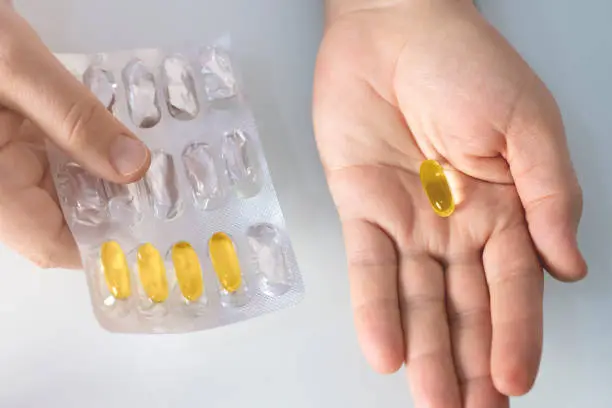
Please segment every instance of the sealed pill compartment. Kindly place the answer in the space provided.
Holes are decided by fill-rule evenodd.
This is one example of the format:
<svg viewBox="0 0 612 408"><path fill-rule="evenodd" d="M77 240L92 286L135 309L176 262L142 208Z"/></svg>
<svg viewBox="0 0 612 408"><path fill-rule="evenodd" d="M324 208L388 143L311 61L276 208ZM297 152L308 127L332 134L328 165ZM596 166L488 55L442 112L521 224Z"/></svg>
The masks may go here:
<svg viewBox="0 0 612 408"><path fill-rule="evenodd" d="M151 150L151 165L145 176L135 184L119 185L100 179L53 146L48 145L48 153L61 207L81 253L95 315L103 327L114 332L149 333L175 333L208 329L241 321L296 304L303 296L303 284L253 117L243 92L235 62L231 57L229 43L222 41L203 46L169 50L149 49L87 55L59 54L58 58L100 101L104 107L134 132Z"/></svg>

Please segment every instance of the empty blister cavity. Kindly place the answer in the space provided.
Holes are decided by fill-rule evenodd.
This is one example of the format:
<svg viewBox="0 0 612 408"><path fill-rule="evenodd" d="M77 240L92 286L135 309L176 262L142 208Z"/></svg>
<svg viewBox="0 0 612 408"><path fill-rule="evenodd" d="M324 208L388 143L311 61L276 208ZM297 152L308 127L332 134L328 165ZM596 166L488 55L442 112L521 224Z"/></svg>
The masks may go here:
<svg viewBox="0 0 612 408"><path fill-rule="evenodd" d="M139 247L137 253L137 265L140 284L147 298L154 303L162 303L168 298L169 292L169 287L167 278L165 262L157 249L151 243L146 243Z"/></svg>
<svg viewBox="0 0 612 408"><path fill-rule="evenodd" d="M83 83L100 101L108 110L112 110L115 103L117 83L112 72L106 70L98 66L92 65L83 73Z"/></svg>
<svg viewBox="0 0 612 408"><path fill-rule="evenodd" d="M196 252L190 244L186 242L178 242L171 248L171 257L177 280L178 285L183 298L190 302L198 302L203 296L204 290L204 286L201 263Z"/></svg>
<svg viewBox="0 0 612 408"><path fill-rule="evenodd" d="M140 59L134 59L123 69L123 79L127 94L127 103L130 116L134 124L141 128L150 128L158 124L161 118L161 112L158 99L156 81L154 75L144 64Z"/></svg>
<svg viewBox="0 0 612 408"><path fill-rule="evenodd" d="M107 197L108 197L108 210L113 221L125 225L132 225L136 224L142 220L142 214L140 200L139 183L123 184L118 184L110 182L105 182L104 184Z"/></svg>
<svg viewBox="0 0 612 408"><path fill-rule="evenodd" d="M251 197L258 193L260 186L258 163L255 155L252 149L251 140L245 132L241 130L235 130L225 134L222 146L222 154L225 165L226 173L230 183L242 197Z"/></svg>
<svg viewBox="0 0 612 408"><path fill-rule="evenodd" d="M70 223L78 223L87 226L97 226L108 221L107 204L107 199L103 185L102 180L94 176L78 165L74 163L67 163L58 174L58 185L60 192L71 212Z"/></svg>
<svg viewBox="0 0 612 408"><path fill-rule="evenodd" d="M172 56L167 58L163 62L163 69L165 85L166 101L169 112L173 117L179 120L190 120L195 118L199 112L199 103L197 97L194 76L188 63L183 57L177 56Z"/></svg>
<svg viewBox="0 0 612 408"><path fill-rule="evenodd" d="M205 90L208 101L226 100L237 96L237 85L236 80L230 59L229 54L220 48L214 47L208 47L202 51L200 55L201 71L203 77Z"/></svg>
<svg viewBox="0 0 612 408"><path fill-rule="evenodd" d="M182 155L182 158L188 180L190 184L194 200L197 206L203 209L210 209L217 208L224 199L224 192L214 159L208 144L202 143L194 143L186 147Z"/></svg>
<svg viewBox="0 0 612 408"><path fill-rule="evenodd" d="M279 230L275 226L265 223L254 225L248 229L247 234L249 245L260 279L260 285L263 292L270 295L278 296L287 292L291 287L291 272L286 258L283 238Z"/></svg>
<svg viewBox="0 0 612 408"><path fill-rule="evenodd" d="M152 153L151 164L145 178L146 188L152 208L156 217L163 220L172 220L178 216L182 208L182 204L175 164L172 156L162 151L156 151Z"/></svg>

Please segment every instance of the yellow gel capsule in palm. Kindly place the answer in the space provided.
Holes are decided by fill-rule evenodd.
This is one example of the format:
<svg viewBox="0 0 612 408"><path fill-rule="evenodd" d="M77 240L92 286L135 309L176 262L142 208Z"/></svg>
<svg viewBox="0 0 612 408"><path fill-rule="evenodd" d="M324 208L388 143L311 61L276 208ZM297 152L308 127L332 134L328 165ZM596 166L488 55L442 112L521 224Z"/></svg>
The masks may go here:
<svg viewBox="0 0 612 408"><path fill-rule="evenodd" d="M130 277L130 273L126 257L122 249L118 243L114 241L108 241L101 246L100 254L101 264L106 284L110 293L117 299L127 299L131 294Z"/></svg>
<svg viewBox="0 0 612 408"><path fill-rule="evenodd" d="M452 193L442 166L436 160L425 160L420 167L420 177L422 185L433 209L437 215L444 217L448 217L455 211L455 204Z"/></svg>
<svg viewBox="0 0 612 408"><path fill-rule="evenodd" d="M151 243L147 243L140 246L137 253L137 261L140 281L145 292L148 298L154 302L159 303L163 302L167 299L169 292L165 266L163 259L157 249Z"/></svg>
<svg viewBox="0 0 612 408"><path fill-rule="evenodd" d="M227 234L219 232L213 235L209 242L209 252L213 267L223 288L229 292L235 292L241 286L242 280L241 271L238 256L233 242Z"/></svg>
<svg viewBox="0 0 612 408"><path fill-rule="evenodd" d="M182 294L188 301L196 301L201 297L204 288L201 265L197 254L191 245L186 242L177 242L172 248L171 254L177 279Z"/></svg>

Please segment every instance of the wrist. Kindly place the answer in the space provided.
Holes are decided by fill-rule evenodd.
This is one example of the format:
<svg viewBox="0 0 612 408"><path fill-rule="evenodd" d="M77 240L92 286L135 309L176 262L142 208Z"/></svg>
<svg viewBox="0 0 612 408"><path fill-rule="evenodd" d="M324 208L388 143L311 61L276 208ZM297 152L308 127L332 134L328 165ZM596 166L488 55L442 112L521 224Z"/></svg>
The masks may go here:
<svg viewBox="0 0 612 408"><path fill-rule="evenodd" d="M332 21L343 15L357 11L394 5L405 2L407 0L325 0L325 13L327 22Z"/></svg>
<svg viewBox="0 0 612 408"><path fill-rule="evenodd" d="M325 11L327 23L334 21L338 18L350 13L361 11L386 8L406 6L413 6L420 3L424 5L432 3L448 2L451 3L473 3L473 0L325 0Z"/></svg>

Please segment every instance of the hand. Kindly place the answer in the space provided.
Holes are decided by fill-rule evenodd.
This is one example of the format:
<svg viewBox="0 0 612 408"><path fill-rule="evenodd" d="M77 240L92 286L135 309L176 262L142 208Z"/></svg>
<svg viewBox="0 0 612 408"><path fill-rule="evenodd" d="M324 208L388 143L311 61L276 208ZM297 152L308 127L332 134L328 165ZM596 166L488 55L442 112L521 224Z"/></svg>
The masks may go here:
<svg viewBox="0 0 612 408"><path fill-rule="evenodd" d="M314 97L314 117L317 142L330 187L342 221L348 258L354 314L361 346L372 367L383 373L394 372L405 362L416 407L508 407L508 396L522 395L530 389L537 374L542 348L543 267L560 280L573 281L586 276L586 265L577 246L576 231L581 212L581 192L570 161L559 110L551 94L523 60L481 16L470 2L463 0L330 1L330 14L316 69ZM444 166L458 204L455 213L446 220L435 215L419 183L419 166L426 158L439 160Z"/></svg>
<svg viewBox="0 0 612 408"><path fill-rule="evenodd" d="M102 104L64 68L46 48L26 22L15 13L7 2L0 0L0 240L43 267L80 267L80 259L74 241L61 213L45 153L45 139L53 142L89 171L112 182L125 183L138 180L148 168L151 156L145 146L104 108Z"/></svg>

